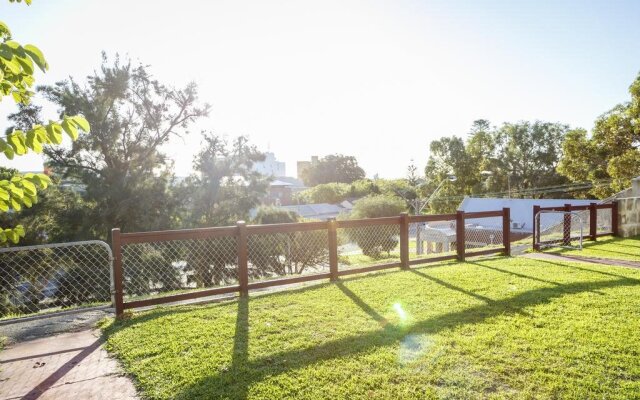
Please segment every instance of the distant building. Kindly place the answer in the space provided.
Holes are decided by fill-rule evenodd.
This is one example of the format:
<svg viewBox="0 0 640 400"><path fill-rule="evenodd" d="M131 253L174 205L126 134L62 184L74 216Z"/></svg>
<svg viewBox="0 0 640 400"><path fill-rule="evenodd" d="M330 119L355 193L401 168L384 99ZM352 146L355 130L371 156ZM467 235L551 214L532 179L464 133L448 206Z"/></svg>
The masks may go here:
<svg viewBox="0 0 640 400"><path fill-rule="evenodd" d="M489 211L501 210L504 208L510 208L511 228L512 233L533 234L533 206L536 205L543 207L560 207L566 204L577 205L587 205L598 201L594 200L564 199L533 199L495 198L480 198L466 197L457 208L466 212ZM473 219L465 219L466 223L495 228L502 226L502 217L489 217L491 218Z"/></svg>
<svg viewBox="0 0 640 400"><path fill-rule="evenodd" d="M336 218L342 214L347 214L351 211L352 205L346 201L340 204L330 204L326 203L314 204L310 204L292 205L280 207L282 209L296 213L300 218L315 220L327 220L331 218Z"/></svg>
<svg viewBox="0 0 640 400"><path fill-rule="evenodd" d="M297 161L297 177L299 180L303 180L303 177L306 170L311 166L319 162L319 157L317 156L312 156L310 161Z"/></svg>
<svg viewBox="0 0 640 400"><path fill-rule="evenodd" d="M253 171L260 173L261 175L273 177L279 177L286 176L286 167L285 163L277 160L274 153L270 152L266 152L264 161L257 162L252 166Z"/></svg>
<svg viewBox="0 0 640 400"><path fill-rule="evenodd" d="M291 183L279 180L274 181L270 182L268 192L267 198L262 202L268 205L279 206L286 206L292 204L292 185Z"/></svg>

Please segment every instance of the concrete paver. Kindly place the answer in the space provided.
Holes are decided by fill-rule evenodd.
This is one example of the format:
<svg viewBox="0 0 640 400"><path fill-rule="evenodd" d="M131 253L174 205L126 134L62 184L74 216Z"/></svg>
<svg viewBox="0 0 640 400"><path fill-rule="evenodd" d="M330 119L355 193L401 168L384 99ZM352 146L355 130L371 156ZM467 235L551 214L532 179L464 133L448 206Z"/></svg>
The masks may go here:
<svg viewBox="0 0 640 400"><path fill-rule="evenodd" d="M560 253L530 253L523 255L523 257L553 261L569 261L582 262L602 265L635 268L640 268L640 262L625 260L607 259L576 255L568 255Z"/></svg>
<svg viewBox="0 0 640 400"><path fill-rule="evenodd" d="M23 399L27 400L78 399L90 399L94 400L107 399L129 400L138 398L133 384L123 373L117 361L109 356L102 346L99 331L85 330L79 332L67 333L10 345L0 353L0 400Z"/></svg>

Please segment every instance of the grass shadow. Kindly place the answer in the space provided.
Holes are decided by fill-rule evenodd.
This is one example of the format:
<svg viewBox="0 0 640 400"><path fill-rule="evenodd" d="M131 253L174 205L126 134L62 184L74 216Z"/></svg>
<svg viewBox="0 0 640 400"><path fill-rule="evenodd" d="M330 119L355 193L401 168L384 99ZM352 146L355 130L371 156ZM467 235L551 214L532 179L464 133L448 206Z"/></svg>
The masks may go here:
<svg viewBox="0 0 640 400"><path fill-rule="evenodd" d="M343 282L337 281L336 285L344 294L367 314L376 321L383 327L387 327L389 324L388 320L385 318L353 292L345 286Z"/></svg>
<svg viewBox="0 0 640 400"><path fill-rule="evenodd" d="M448 289L456 291L464 294L489 304L494 302L494 300L471 291L461 288L449 283L442 280L426 274L418 270L412 269L411 272L421 277L431 281L444 287Z"/></svg>
<svg viewBox="0 0 640 400"><path fill-rule="evenodd" d="M539 288L518 294L512 297L425 319L408 326L389 324L378 330L335 340L310 348L280 352L265 358L247 360L240 366L237 362L228 370L212 374L183 389L176 397L184 399L199 398L218 398L245 399L246 387L262 380L310 366L320 362L361 354L377 347L398 345L407 335L422 334L435 334L442 331L466 325L482 323L489 318L523 312L525 308L546 303L556 298L601 289L635 286L640 285L638 280L624 277L618 279L595 282L576 282L570 284ZM347 289L342 292L376 320L382 320L381 316L361 299Z"/></svg>

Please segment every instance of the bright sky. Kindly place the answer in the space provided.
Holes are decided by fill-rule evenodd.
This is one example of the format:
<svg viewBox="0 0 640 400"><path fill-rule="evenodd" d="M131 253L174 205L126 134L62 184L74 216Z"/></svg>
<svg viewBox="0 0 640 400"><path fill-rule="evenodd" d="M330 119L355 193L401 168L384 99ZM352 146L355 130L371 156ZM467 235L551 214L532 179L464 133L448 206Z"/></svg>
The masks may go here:
<svg viewBox="0 0 640 400"><path fill-rule="evenodd" d="M391 0L253 1L77 0L35 1L31 6L0 1L0 19L9 24L17 41L39 45L50 63L50 72L38 75L38 84L51 83L68 76L83 77L99 65L101 51L124 53L151 66L156 77L165 84L178 86L192 80L199 84L201 99L213 105L211 117L197 126L185 140L174 140L168 148L175 160L178 176L190 173L192 155L198 150L200 127L230 136L247 135L264 151L268 148L287 164L287 175L295 175L295 161L332 153L355 154L369 176L403 177L411 158L421 167L425 166L430 141L446 135L465 135L474 119L487 118L497 125L505 121L536 120L556 121L590 129L596 117L629 97L628 87L640 70L640 2L611 0L539 1L424 1ZM22 158L16 165L21 169L40 169L37 157ZM0 107L1 120L14 107L7 99Z"/></svg>

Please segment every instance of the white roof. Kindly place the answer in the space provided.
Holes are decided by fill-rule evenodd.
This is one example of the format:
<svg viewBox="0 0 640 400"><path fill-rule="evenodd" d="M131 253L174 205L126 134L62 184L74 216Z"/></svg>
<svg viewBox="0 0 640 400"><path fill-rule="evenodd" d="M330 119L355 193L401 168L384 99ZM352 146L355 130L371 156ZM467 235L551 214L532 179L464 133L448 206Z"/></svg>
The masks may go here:
<svg viewBox="0 0 640 400"><path fill-rule="evenodd" d="M285 187L289 186L293 186L293 184L289 182L287 182L280 180L275 180L271 182L270 181L270 186L274 186L273 187L277 186L281 186Z"/></svg>
<svg viewBox="0 0 640 400"><path fill-rule="evenodd" d="M339 205L324 203L317 204L307 204L283 206L279 207L281 209L294 212L303 218L325 220L329 218L336 218L340 214L348 210Z"/></svg>
<svg viewBox="0 0 640 400"><path fill-rule="evenodd" d="M558 199L520 199L498 198L481 198L465 197L457 209L467 212L484 211L495 211L504 208L510 208L510 217L512 222L523 226L516 229L512 228L513 231L533 232L533 206L538 205L542 207L558 207L566 204L577 205L588 205L598 200ZM499 227L502 223L501 218L497 217L495 218L469 219L465 220L470 223L476 223L482 225Z"/></svg>

